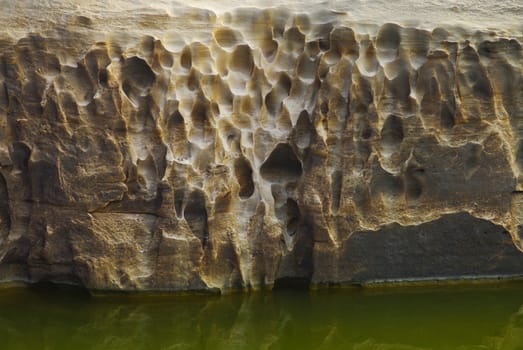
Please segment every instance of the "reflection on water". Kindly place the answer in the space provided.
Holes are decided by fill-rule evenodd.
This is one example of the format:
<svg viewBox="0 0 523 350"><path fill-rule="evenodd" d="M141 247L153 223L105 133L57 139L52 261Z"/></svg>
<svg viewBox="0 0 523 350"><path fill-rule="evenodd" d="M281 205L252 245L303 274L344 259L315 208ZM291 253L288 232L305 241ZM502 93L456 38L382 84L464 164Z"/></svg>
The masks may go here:
<svg viewBox="0 0 523 350"><path fill-rule="evenodd" d="M426 291L414 290L389 292L344 290L313 293L290 291L271 294L237 295L217 297L115 297L93 298L70 291L45 292L26 289L12 289L0 291L0 336L2 349L260 349L495 349L523 349L523 286L473 287Z"/></svg>

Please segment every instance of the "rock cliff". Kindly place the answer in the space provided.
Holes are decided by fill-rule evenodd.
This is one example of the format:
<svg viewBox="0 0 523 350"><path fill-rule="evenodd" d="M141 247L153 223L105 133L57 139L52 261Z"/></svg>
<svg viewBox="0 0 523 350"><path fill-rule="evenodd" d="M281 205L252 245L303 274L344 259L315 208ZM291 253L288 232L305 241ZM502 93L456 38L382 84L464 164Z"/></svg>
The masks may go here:
<svg viewBox="0 0 523 350"><path fill-rule="evenodd" d="M305 14L281 9L237 9L217 15L211 11L182 8L174 15L148 11L107 15L49 12L49 19L30 13L6 21L8 28L0 37L0 281L71 283L98 290L217 290L269 288L295 282L316 285L389 281L516 277L523 276L520 230L523 223L523 55L521 34L453 28L426 29L389 23L377 25L346 22L342 13L322 12Z"/></svg>

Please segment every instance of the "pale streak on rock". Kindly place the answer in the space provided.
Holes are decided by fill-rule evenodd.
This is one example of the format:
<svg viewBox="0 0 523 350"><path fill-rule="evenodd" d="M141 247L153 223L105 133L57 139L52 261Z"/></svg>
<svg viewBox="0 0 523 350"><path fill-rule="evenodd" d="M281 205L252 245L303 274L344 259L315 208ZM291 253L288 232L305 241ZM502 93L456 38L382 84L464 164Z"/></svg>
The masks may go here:
<svg viewBox="0 0 523 350"><path fill-rule="evenodd" d="M133 290L218 290L270 288L279 280L297 279L314 285L412 280L511 277L523 275L523 256L516 248L521 249L523 145L522 138L523 97L520 92L522 63L521 35L502 36L491 31L429 30L394 24L352 26L338 13L303 14L281 9L239 9L218 15L206 10L190 9L167 15L152 10L121 15L113 24L101 17L72 16L39 21L31 34L16 22L0 42L0 281L54 282L78 284L90 289Z"/></svg>

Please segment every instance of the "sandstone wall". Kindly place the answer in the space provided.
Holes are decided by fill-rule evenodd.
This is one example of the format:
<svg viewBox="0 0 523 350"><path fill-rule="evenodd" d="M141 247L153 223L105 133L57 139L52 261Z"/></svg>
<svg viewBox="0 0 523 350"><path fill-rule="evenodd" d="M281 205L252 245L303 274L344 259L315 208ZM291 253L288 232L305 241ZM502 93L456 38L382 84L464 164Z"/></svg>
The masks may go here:
<svg viewBox="0 0 523 350"><path fill-rule="evenodd" d="M493 32L436 28L432 31L394 24L350 26L339 14L302 15L280 9L270 10L240 9L218 16L209 11L184 11L185 26L168 16L144 13L126 20L73 15L59 21L41 21L38 32L24 31L22 25L0 37L0 281L48 281L78 284L90 289L129 290L217 290L262 288L292 280L314 285L424 279L512 277L523 275L523 257L519 233L523 218L523 88L521 36Z"/></svg>

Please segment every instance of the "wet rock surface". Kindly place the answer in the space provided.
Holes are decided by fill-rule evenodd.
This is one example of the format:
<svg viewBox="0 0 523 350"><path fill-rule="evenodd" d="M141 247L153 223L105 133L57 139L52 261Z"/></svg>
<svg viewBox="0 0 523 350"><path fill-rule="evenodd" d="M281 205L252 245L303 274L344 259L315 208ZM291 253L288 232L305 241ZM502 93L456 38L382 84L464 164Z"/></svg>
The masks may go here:
<svg viewBox="0 0 523 350"><path fill-rule="evenodd" d="M24 31L19 26L0 37L0 281L46 281L77 284L90 289L115 290L216 290L270 288L277 281L292 279L318 284L452 278L514 277L523 275L520 232L523 221L523 146L522 37L487 31L421 29L393 24L363 26L346 24L338 14L302 14L280 9L239 9L219 15L195 9L172 16L145 13L110 23L99 17L71 16L38 24L40 31Z"/></svg>

